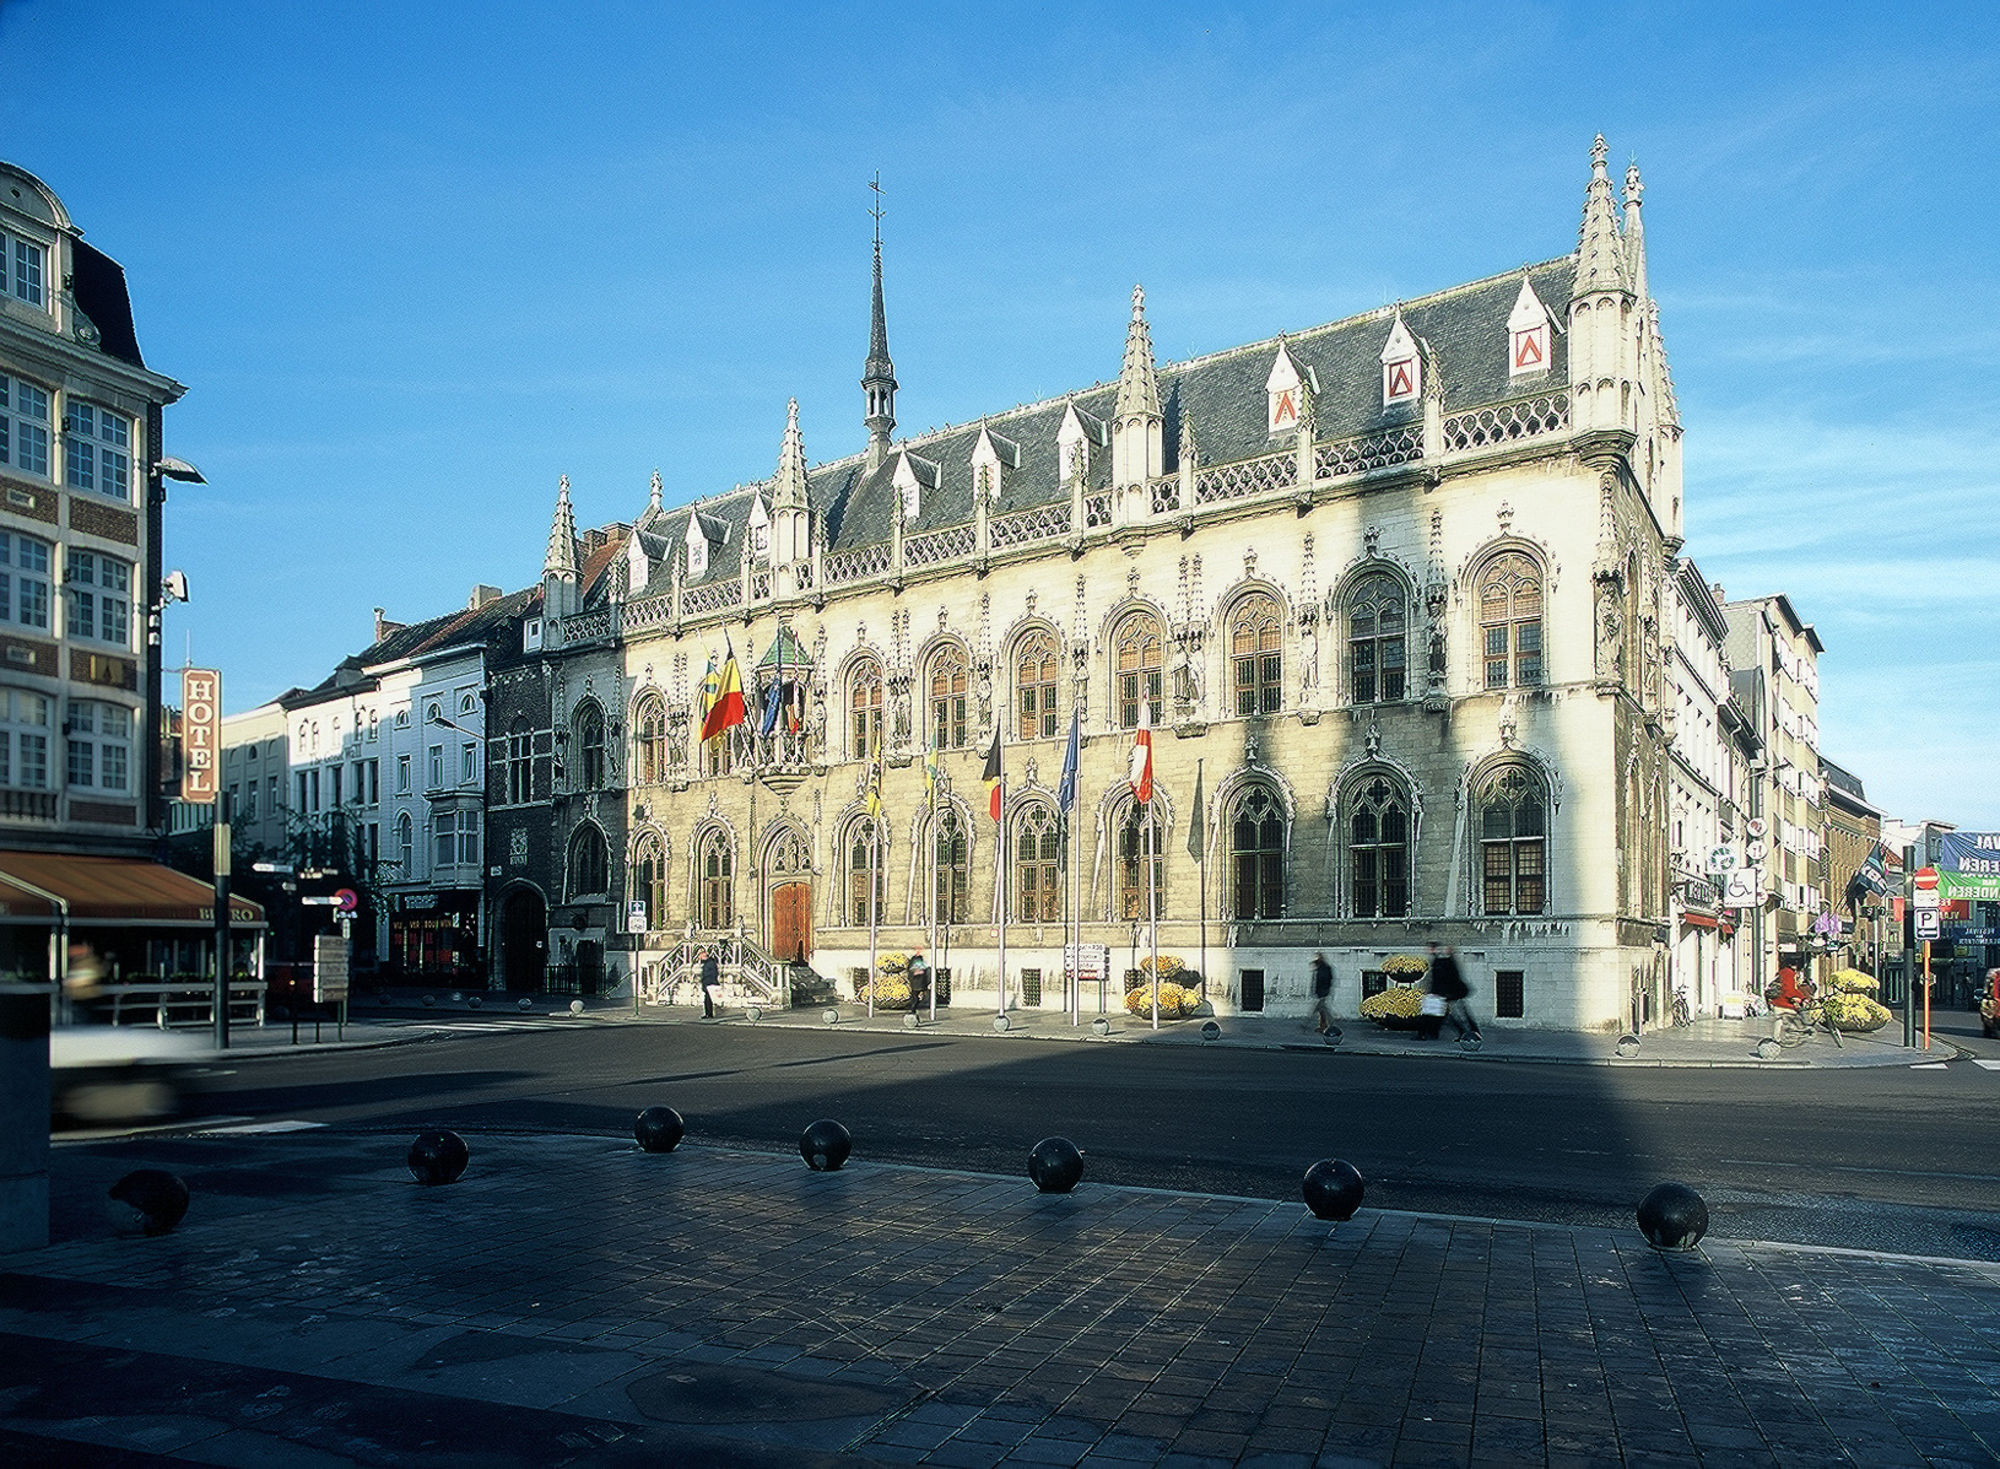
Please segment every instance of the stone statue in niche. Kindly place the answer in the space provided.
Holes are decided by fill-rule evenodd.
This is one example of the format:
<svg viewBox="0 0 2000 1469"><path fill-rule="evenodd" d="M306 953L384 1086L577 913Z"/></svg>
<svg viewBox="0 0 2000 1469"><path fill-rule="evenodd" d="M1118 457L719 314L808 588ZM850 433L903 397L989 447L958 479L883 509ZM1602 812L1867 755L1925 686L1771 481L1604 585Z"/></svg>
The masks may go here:
<svg viewBox="0 0 2000 1469"><path fill-rule="evenodd" d="M992 664L989 659L981 658L977 665L977 723L982 728L989 726L993 719L993 685Z"/></svg>
<svg viewBox="0 0 2000 1469"><path fill-rule="evenodd" d="M1623 676L1625 664L1624 625L1618 585L1615 580L1607 578L1599 586L1599 624L1598 665L1601 676L1615 679Z"/></svg>
<svg viewBox="0 0 2000 1469"><path fill-rule="evenodd" d="M1309 618L1303 624L1300 635L1301 653L1301 688L1303 693L1309 696L1317 691L1319 680L1319 651L1317 625L1316 619Z"/></svg>
<svg viewBox="0 0 2000 1469"><path fill-rule="evenodd" d="M892 696L892 742L898 748L907 748L911 740L912 730L909 692L906 682L898 680Z"/></svg>
<svg viewBox="0 0 2000 1469"><path fill-rule="evenodd" d="M815 686L811 720L811 737L814 751L823 759L827 752L827 733L828 713L824 687Z"/></svg>

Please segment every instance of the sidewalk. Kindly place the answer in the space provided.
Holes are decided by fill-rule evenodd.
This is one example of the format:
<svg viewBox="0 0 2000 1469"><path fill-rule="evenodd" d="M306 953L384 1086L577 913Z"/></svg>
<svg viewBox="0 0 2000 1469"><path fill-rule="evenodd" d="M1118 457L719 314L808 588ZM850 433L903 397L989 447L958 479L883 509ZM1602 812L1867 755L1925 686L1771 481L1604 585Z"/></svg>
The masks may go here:
<svg viewBox="0 0 2000 1469"><path fill-rule="evenodd" d="M1656 1255L1636 1233L1372 1212L1334 1228L1299 1204L1083 1184L1070 1196L1039 1196L1027 1181L874 1163L864 1136L843 1172L813 1174L797 1157L722 1150L692 1139L673 1155L644 1155L626 1138L470 1134L471 1168L455 1186L420 1188L403 1167L408 1135L314 1132L275 1136L152 1138L56 1150L57 1245L0 1259L0 1452L14 1462L282 1464L1168 1464L1974 1464L2000 1457L2000 1267L1712 1240L1694 1255ZM109 1182L136 1166L170 1167L192 1186L194 1205L179 1231L155 1240L114 1236L100 1208Z"/></svg>
<svg viewBox="0 0 2000 1469"><path fill-rule="evenodd" d="M1431 1041L1363 1019L1343 1019L1335 1052L1487 1062L1505 1061L1633 1067L1856 1068L1947 1062L1966 1054L1947 1040L1934 1036L1931 1050L1904 1048L1896 1023L1870 1035L1847 1035L1839 1047L1823 1034L1767 1059L1759 1056L1758 1041L1772 1033L1769 1016L1746 1020L1696 1019L1690 1027L1649 1029L1632 1057L1619 1056L1615 1034L1507 1028L1489 1023L1478 1048L1465 1048L1447 1036ZM534 998L526 1011L505 997L439 998L430 1008L403 997L387 1008L366 1000L354 1003L342 1040L328 1022L320 1039L291 1044L289 1024L279 1021L258 1029L238 1027L230 1053L251 1056L400 1043L448 1027L623 1023L756 1025L822 1031L900 1032L909 1029L909 1012L844 1003L787 1009L761 1009L754 1023L740 1004L726 1007L715 1021L704 1021L697 1006L643 1005L636 1013L628 1000ZM1003 1031L993 1009L962 1004L919 1015L915 1029L934 1034L995 1040L1321 1050L1329 1045L1295 1017L1247 1015L1217 1017L1217 1038L1206 1039L1202 1020L1164 1021L1156 1031L1148 1019L1120 1012L1106 1014L1104 1035L1093 1029L1098 1014L1087 1010L1074 1026L1067 1011L1010 1008Z"/></svg>

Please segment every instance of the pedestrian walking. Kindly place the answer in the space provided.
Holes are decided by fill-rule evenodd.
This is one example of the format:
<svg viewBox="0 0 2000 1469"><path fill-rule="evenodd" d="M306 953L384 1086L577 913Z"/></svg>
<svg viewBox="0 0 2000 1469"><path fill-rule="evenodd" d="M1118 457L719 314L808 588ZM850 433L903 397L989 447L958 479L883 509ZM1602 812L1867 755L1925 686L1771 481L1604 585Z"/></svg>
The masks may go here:
<svg viewBox="0 0 2000 1469"><path fill-rule="evenodd" d="M699 952L700 965L699 974L704 1015L705 1019L714 1019L721 992L719 963L713 949L704 947Z"/></svg>
<svg viewBox="0 0 2000 1469"><path fill-rule="evenodd" d="M1334 1023L1330 1005L1330 998L1332 983L1332 971L1322 951L1315 954L1311 968L1314 1001L1312 1015L1316 1022L1314 1027L1318 1034L1325 1035Z"/></svg>
<svg viewBox="0 0 2000 1469"><path fill-rule="evenodd" d="M1443 1021L1450 1020L1460 1041L1481 1039L1481 1033L1467 1003L1471 988L1464 979L1452 946L1429 945L1430 959L1429 989L1431 996L1443 999L1443 1006L1431 1032L1434 1037L1441 1031Z"/></svg>
<svg viewBox="0 0 2000 1469"><path fill-rule="evenodd" d="M909 1008L912 1013L918 1012L928 1001L930 986L929 970L921 945L914 947L907 965L906 974L909 991Z"/></svg>

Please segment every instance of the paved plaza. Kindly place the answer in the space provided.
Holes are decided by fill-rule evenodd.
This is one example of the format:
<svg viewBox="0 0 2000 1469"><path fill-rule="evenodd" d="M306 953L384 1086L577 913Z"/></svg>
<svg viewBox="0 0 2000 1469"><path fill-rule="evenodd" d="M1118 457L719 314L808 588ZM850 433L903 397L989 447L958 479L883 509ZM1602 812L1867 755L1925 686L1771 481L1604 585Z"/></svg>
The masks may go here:
<svg viewBox="0 0 2000 1469"><path fill-rule="evenodd" d="M812 1173L798 1157L713 1148L694 1135L673 1154L644 1154L626 1137L470 1134L471 1167L455 1185L420 1187L404 1167L409 1134L299 1130L129 1139L56 1150L54 1246L0 1259L0 1455L21 1463L407 1464L1622 1464L1974 1465L2000 1458L2000 1267L1709 1239L1697 1254L1664 1256L1626 1232L1376 1212L1330 1227L1300 1204L1083 1184L1070 1196L1040 1195L1021 1177L983 1176L874 1162L865 1135L843 1171ZM173 1169L194 1191L187 1220L161 1239L118 1234L101 1201L112 1180L141 1165Z"/></svg>

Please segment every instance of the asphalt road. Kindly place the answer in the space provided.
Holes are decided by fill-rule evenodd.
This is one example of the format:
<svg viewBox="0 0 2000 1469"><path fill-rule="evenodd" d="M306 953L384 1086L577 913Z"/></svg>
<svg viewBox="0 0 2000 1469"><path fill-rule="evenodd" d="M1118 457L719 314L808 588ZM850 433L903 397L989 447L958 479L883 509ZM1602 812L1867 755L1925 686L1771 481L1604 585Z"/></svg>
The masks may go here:
<svg viewBox="0 0 2000 1469"><path fill-rule="evenodd" d="M402 1133L426 1126L625 1134L642 1106L670 1104L686 1117L693 1140L787 1151L810 1120L836 1116L854 1132L857 1156L1006 1174L1021 1172L1036 1139L1063 1133L1085 1150L1089 1179L1268 1198L1295 1197L1302 1171L1318 1157L1346 1157L1365 1173L1370 1206L1499 1218L1622 1225L1651 1184L1674 1177L1696 1185L1710 1203L1713 1234L2000 1261L2000 1073L1961 1062L1940 1070L1787 1071L1619 1068L1392 1058L1321 1052L1097 1046L725 1026L604 1025L569 1030L458 1032L398 1047L235 1060L204 1104L211 1113Z"/></svg>

